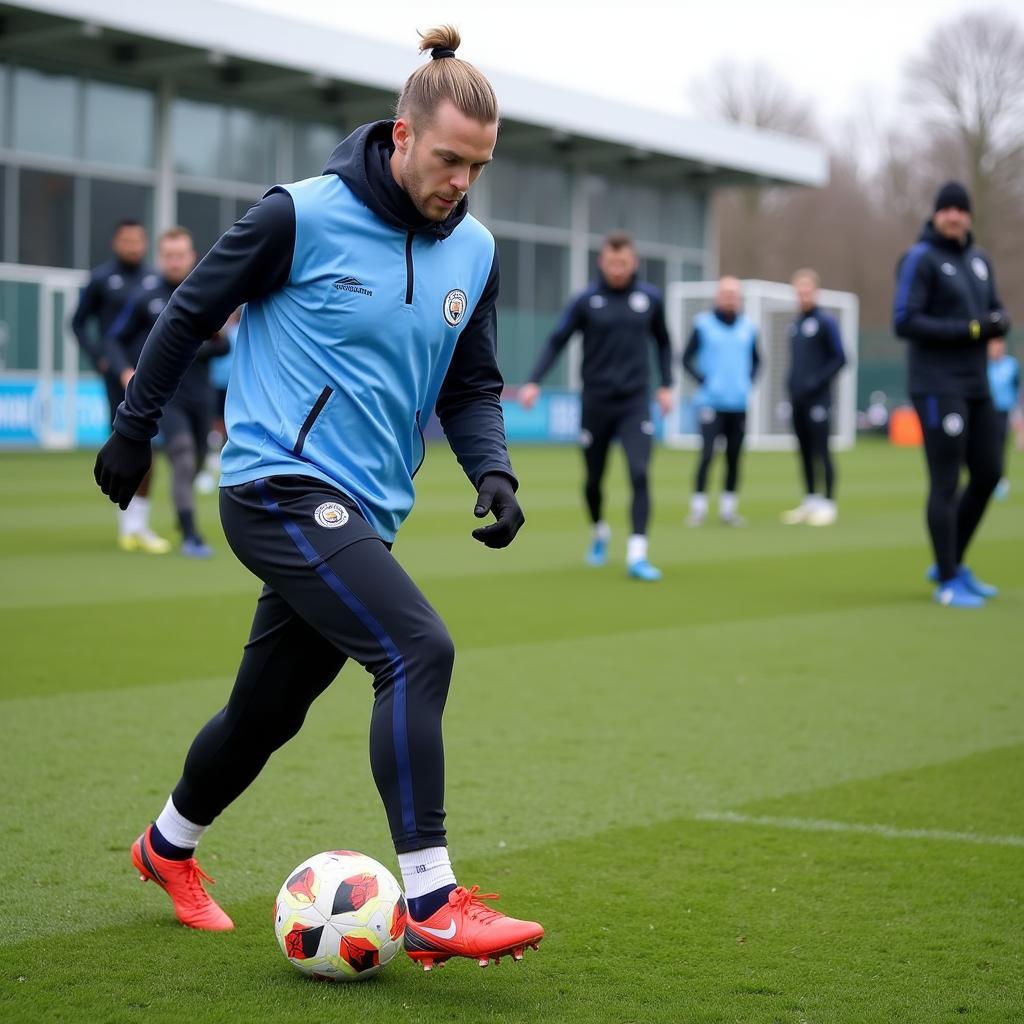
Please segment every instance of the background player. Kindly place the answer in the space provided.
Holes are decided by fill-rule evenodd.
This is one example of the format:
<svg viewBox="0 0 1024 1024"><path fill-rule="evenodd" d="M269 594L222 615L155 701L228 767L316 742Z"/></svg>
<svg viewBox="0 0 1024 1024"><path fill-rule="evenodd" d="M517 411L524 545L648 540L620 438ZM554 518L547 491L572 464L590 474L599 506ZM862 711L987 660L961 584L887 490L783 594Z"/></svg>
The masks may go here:
<svg viewBox="0 0 1024 1024"><path fill-rule="evenodd" d="M697 316L683 356L683 369L700 385L695 399L703 442L687 523L692 526L703 525L708 509L706 481L718 437L725 437L726 476L724 489L719 500L719 519L726 525L739 526L743 522L738 513L738 494L740 459L745 432L748 398L760 363L756 327L740 312L742 300L741 286L737 277L725 276L718 281L714 308Z"/></svg>
<svg viewBox="0 0 1024 1024"><path fill-rule="evenodd" d="M1011 417L1017 410L1020 397L1020 366L1017 359L1007 353L1005 339L1000 337L991 340L988 344L988 364L987 369L991 394L998 415L1000 426L1000 450L1003 454L1004 474L994 492L997 498L1002 499L1008 495L1010 487L1005 471L1005 452Z"/></svg>
<svg viewBox="0 0 1024 1024"><path fill-rule="evenodd" d="M799 506L783 514L783 521L788 524L806 523L813 526L832 525L838 519L835 498L836 474L829 447L833 381L847 361L836 319L818 306L819 277L814 270L805 268L794 273L792 281L797 296L799 315L790 329L790 365L787 382L791 405L793 427L797 439L806 495ZM819 462L822 466L824 495L816 492L816 466Z"/></svg>
<svg viewBox="0 0 1024 1024"><path fill-rule="evenodd" d="M978 580L962 561L1002 471L999 419L989 391L986 350L988 340L1006 335L1010 324L997 293L992 267L986 255L973 244L969 194L962 184L950 181L938 191L932 218L925 224L918 241L900 260L894 303L894 329L908 344L908 388L922 425L930 485L927 507L927 521L936 562L926 574L936 585L935 601L950 607L980 607L997 589ZM958 493L963 464L970 474L966 487Z"/></svg>
<svg viewBox="0 0 1024 1024"><path fill-rule="evenodd" d="M182 776L160 815L132 846L135 867L167 889L182 922L215 931L233 924L203 889L193 850L205 829L255 779L272 753L298 731L311 704L351 657L372 673L375 696L370 729L370 762L388 817L409 904L405 950L426 966L453 956L515 956L544 935L540 925L508 918L484 904L476 889L457 887L446 847L441 720L455 656L452 641L437 613L389 552L414 500L413 477L425 453L420 425L435 407L451 446L477 491L474 513L479 519L494 511L497 521L474 531L474 538L495 549L510 544L523 522L505 438L495 346L498 275L494 238L468 212L466 194L494 153L499 115L493 89L479 71L455 57L459 33L447 26L422 36L433 59L410 76L399 100L397 120L363 125L337 147L321 177L274 188L223 236L172 297L148 341L109 440L97 457L96 478L104 492L123 505L147 468L156 421L200 345L244 302L227 405L227 441L222 460L221 510L226 536L242 563L266 583L229 703L202 728L188 754Z"/></svg>
<svg viewBox="0 0 1024 1024"><path fill-rule="evenodd" d="M207 558L214 554L197 529L195 518L193 482L205 456L210 422L211 394L208 363L210 358L227 352L228 343L216 334L201 345L194 360L186 370L177 389L165 408L160 423L160 434L172 471L172 501L182 537L181 551L186 557ZM159 273L148 277L127 304L108 334L107 352L111 365L130 380L145 342L175 290L194 268L196 257L191 234L184 227L171 227L159 236L157 256Z"/></svg>
<svg viewBox="0 0 1024 1024"><path fill-rule="evenodd" d="M157 277L145 261L147 238L143 226L135 220L125 219L116 225L112 238L113 258L93 269L80 297L71 325L80 346L104 381L112 424L117 409L124 397L126 377L112 367L106 348L106 339L114 322L122 312L131 295L145 282L154 283ZM163 554L170 550L169 541L154 534L149 525L149 495L150 480L146 477L126 510L118 510L119 545L123 550Z"/></svg>
<svg viewBox="0 0 1024 1024"><path fill-rule="evenodd" d="M599 278L571 301L530 374L529 382L520 388L519 400L527 410L533 407L540 392L539 384L577 330L583 335L581 440L586 472L584 494L593 529L587 563L596 566L606 564L611 529L603 517L602 481L611 443L617 436L626 455L632 490L631 513L632 533L627 543L627 574L644 581L660 580L662 573L649 562L647 533L650 511L648 471L655 428L650 416L648 339L656 344L660 382L655 396L663 416L671 409L671 356L662 295L652 284L637 280L638 258L631 236L619 230L606 236L598 257Z"/></svg>

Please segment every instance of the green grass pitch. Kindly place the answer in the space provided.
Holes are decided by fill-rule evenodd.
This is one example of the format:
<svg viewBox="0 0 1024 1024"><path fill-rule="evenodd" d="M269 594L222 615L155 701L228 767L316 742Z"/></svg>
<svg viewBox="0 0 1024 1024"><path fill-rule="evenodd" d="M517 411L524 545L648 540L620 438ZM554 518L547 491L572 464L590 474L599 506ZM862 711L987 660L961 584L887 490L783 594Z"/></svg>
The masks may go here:
<svg viewBox="0 0 1024 1024"><path fill-rule="evenodd" d="M480 969L468 960L425 975L404 957L364 986L306 982L282 959L272 935L272 897L292 866L322 848L355 848L395 866L366 755L370 678L351 666L313 708L304 729L202 841L201 860L238 929L230 935L203 935L177 927L163 893L139 883L126 851L139 830L160 809L195 730L225 700L258 588L225 547L211 495L199 509L218 554L210 563L122 554L113 548L113 511L92 485L90 454L3 454L0 467L0 1020L110 1022L629 1022L781 1024L1021 1022L1024 1005L1024 457L1014 456L1015 493L991 507L970 562L1004 591L980 613L938 609L925 582L922 455L868 442L841 456L841 521L833 529L783 528L777 515L799 497L794 455L748 454L742 503L747 529L682 527L695 454L657 452L652 558L666 573L660 585L627 582L622 571L627 493L618 454L607 477L614 558L606 570L585 569L579 455L568 448L516 451L528 524L512 549L491 553L471 540L473 496L445 447L432 446L397 554L446 619L459 650L446 721L450 845L460 880L502 892L501 908L543 921L548 937L522 964ZM156 527L171 534L164 464L154 500Z"/></svg>

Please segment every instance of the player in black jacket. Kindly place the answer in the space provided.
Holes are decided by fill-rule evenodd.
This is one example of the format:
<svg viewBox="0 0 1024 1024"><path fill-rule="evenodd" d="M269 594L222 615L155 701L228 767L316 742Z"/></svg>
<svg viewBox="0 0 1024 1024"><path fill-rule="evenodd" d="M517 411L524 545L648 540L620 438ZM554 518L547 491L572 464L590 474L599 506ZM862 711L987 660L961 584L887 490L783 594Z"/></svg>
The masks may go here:
<svg viewBox="0 0 1024 1024"><path fill-rule="evenodd" d="M838 325L835 318L818 306L819 277L813 269L803 268L794 274L792 282L796 291L800 313L790 329L791 358L787 381L791 404L793 428L798 442L805 487L805 498L799 506L782 514L786 524L806 523L815 526L833 525L837 517L835 498L835 471L829 447L833 381L846 362ZM815 479L817 462L822 464L824 495L817 494Z"/></svg>
<svg viewBox="0 0 1024 1024"><path fill-rule="evenodd" d="M619 230L606 236L599 255L600 277L571 301L518 396L527 410L535 404L540 391L539 383L577 330L583 334L581 442L586 466L585 498L594 529L587 560L590 565L605 565L610 529L602 514L602 479L611 442L618 437L626 454L633 494L631 508L632 532L627 545L627 571L631 577L652 582L662 575L647 558L647 528L650 512L648 472L654 429L650 416L649 374L649 340L657 345L660 386L654 394L663 415L671 409L671 353L661 291L635 277L639 260L630 235Z"/></svg>
<svg viewBox="0 0 1024 1024"><path fill-rule="evenodd" d="M157 276L145 261L147 238L145 230L138 221L126 219L116 225L111 243L114 258L93 269L80 295L79 303L72 318L71 327L81 348L104 381L112 421L124 396L127 377L121 374L110 364L106 350L106 337L134 291L145 282L149 285L157 281ZM127 509L118 511L119 545L123 550L163 554L171 550L168 541L154 533L149 526L149 501L150 477L146 476Z"/></svg>
<svg viewBox="0 0 1024 1024"><path fill-rule="evenodd" d="M172 471L172 499L182 537L182 553L188 557L207 558L214 554L196 528L193 483L206 452L212 401L209 379L208 359L228 352L228 341L217 334L203 342L184 374L160 421L160 434ZM196 259L192 236L184 227L172 227L161 233L158 242L158 274L150 275L131 297L104 340L108 362L116 372L131 379L145 343L172 295L193 269Z"/></svg>
<svg viewBox="0 0 1024 1024"><path fill-rule="evenodd" d="M934 598L941 604L956 607L979 607L997 589L976 579L962 559L1002 473L1002 454L998 442L998 418L988 389L986 345L989 339L1006 335L1010 323L998 296L992 268L987 256L973 244L969 194L962 184L950 181L937 194L933 217L924 227L917 243L903 257L898 268L894 307L895 333L908 341L908 388L923 428L925 451L931 482L926 515L936 562L927 575L937 586ZM958 494L961 470L965 463L970 477L966 488Z"/></svg>

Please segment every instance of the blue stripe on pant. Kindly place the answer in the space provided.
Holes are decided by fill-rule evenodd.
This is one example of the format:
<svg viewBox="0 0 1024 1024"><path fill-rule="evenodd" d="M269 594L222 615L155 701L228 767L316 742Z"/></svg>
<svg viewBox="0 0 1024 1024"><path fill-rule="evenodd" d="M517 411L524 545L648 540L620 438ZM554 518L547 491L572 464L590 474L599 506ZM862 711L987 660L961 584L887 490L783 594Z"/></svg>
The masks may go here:
<svg viewBox="0 0 1024 1024"><path fill-rule="evenodd" d="M221 493L222 518L229 543L243 564L266 583L231 698L195 739L174 804L189 819L206 824L251 783L272 753L299 730L308 708L350 657L373 674L375 697L370 729L370 763L399 853L444 844L442 716L454 659L452 641L436 612L348 499L318 481L300 477L277 477L225 489ZM323 502L339 503L349 512L346 523L336 528L324 527L313 514ZM339 778L344 774L344 751L336 759Z"/></svg>

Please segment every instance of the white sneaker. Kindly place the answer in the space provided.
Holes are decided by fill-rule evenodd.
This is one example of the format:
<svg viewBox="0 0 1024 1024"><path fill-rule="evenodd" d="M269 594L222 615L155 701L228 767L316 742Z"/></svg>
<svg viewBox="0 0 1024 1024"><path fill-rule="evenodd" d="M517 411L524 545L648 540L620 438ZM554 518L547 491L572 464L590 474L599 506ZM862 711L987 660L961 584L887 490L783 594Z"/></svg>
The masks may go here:
<svg viewBox="0 0 1024 1024"><path fill-rule="evenodd" d="M787 525L796 525L805 523L815 507L814 502L809 499L806 499L798 506L782 513L781 518L782 522Z"/></svg>
<svg viewBox="0 0 1024 1024"><path fill-rule="evenodd" d="M819 527L833 525L837 520L838 514L835 502L827 499L821 499L810 511L805 521L807 525Z"/></svg>

